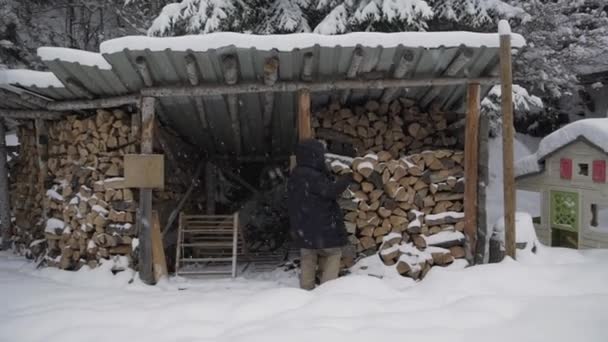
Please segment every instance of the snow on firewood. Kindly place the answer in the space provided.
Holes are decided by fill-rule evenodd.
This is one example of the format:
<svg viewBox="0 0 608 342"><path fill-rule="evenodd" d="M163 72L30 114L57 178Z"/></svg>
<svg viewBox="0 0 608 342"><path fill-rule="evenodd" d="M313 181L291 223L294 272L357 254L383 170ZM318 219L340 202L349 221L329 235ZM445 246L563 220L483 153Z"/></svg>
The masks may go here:
<svg viewBox="0 0 608 342"><path fill-rule="evenodd" d="M464 213L460 212L455 212L449 211L451 212L446 212L437 214L425 215L425 222L429 225L434 225L449 224L456 223L464 219Z"/></svg>
<svg viewBox="0 0 608 342"><path fill-rule="evenodd" d="M47 190L46 195L47 197L59 202L62 202L64 199L64 197L57 192L55 188Z"/></svg>
<svg viewBox="0 0 608 342"><path fill-rule="evenodd" d="M423 236L424 239L429 246L434 246L447 248L458 245L462 244L464 240L464 234L459 231L443 231L436 234L429 236Z"/></svg>
<svg viewBox="0 0 608 342"><path fill-rule="evenodd" d="M109 210L108 210L100 205L95 204L97 205L92 206L91 210L96 212L99 214L104 216L109 214Z"/></svg>
<svg viewBox="0 0 608 342"><path fill-rule="evenodd" d="M55 218L49 218L46 222L45 227L45 231L46 233L57 234L61 234L65 226L65 222L59 219Z"/></svg>

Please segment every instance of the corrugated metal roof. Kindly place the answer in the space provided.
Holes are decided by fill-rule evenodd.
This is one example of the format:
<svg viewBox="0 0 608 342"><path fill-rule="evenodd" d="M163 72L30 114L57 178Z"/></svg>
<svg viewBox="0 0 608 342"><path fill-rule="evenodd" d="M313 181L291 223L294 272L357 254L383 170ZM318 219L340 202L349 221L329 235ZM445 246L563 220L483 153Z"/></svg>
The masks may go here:
<svg viewBox="0 0 608 342"><path fill-rule="evenodd" d="M323 46L319 44L287 51L267 48L273 44L266 43L263 50L252 47L237 46L227 41L220 48L196 47L181 50L163 49L156 45L151 49L130 50L127 46L120 49L111 41L106 43L106 52L102 56L111 65L111 69L57 59L44 61L50 70L66 87L54 88L21 87L27 90L57 100L87 98L71 84L77 83L96 98L135 93L147 86L138 69L137 60L144 58L154 86L190 85L186 65L186 56L190 55L195 60L200 84L224 84L222 59L229 54L237 57L240 82L263 82L264 66L267 59L274 56L279 59L279 81L300 81L306 53L313 53L312 81L335 80L344 79L355 49L361 49L362 58L356 77L373 79L392 78L399 62L405 53L413 55L412 63L404 78L457 77L476 77L497 76L498 56L498 35L493 46L466 46L455 43L448 47L414 47L402 44L388 47L379 45L381 41L365 45L353 44L353 37L348 38L349 46ZM292 93L275 93L269 127L264 127L264 94L242 94L238 95L238 120L241 130L242 155L288 155L296 140L296 120L297 106L296 95ZM197 99L185 97L164 97L160 99L159 117L189 141L217 154L234 153L237 149L226 96L202 96L204 115L198 110ZM407 96L418 101L423 107L437 102L446 110L463 111L466 85L454 86L415 88L407 91ZM367 98L380 98L382 90L351 91L350 102ZM313 93L313 107L325 104L333 94L327 93ZM394 34L380 34L373 37L386 37L394 41ZM466 54L468 58L465 63L458 63L459 57ZM482 95L486 94L490 87L483 86ZM273 36L265 36L271 42Z"/></svg>

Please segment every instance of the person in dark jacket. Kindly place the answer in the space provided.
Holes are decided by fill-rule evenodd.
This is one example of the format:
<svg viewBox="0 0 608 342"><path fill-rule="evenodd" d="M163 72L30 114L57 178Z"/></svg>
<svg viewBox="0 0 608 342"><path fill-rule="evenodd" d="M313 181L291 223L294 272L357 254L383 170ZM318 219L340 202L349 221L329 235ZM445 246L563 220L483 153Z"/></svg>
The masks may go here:
<svg viewBox="0 0 608 342"><path fill-rule="evenodd" d="M341 250L347 243L347 235L341 210L337 202L338 197L346 190L353 177L348 175L335 181L325 163L325 147L321 142L311 139L300 142L296 150L296 165L288 181L288 207L293 244L301 250L301 272L300 286L304 289L313 289L315 285L316 271L318 266L321 273L321 283L337 278L340 268Z"/></svg>

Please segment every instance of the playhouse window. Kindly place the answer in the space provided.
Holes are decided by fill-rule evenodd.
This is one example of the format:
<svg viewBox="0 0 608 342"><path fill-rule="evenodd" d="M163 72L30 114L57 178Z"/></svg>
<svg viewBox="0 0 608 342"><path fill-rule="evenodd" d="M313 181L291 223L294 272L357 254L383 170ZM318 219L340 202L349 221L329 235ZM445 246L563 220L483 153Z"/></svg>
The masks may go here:
<svg viewBox="0 0 608 342"><path fill-rule="evenodd" d="M578 166L578 175L585 176L589 176L589 164L585 163L579 163Z"/></svg>
<svg viewBox="0 0 608 342"><path fill-rule="evenodd" d="M592 228L603 231L608 232L608 206L601 205L595 204L591 204L591 220L590 224Z"/></svg>

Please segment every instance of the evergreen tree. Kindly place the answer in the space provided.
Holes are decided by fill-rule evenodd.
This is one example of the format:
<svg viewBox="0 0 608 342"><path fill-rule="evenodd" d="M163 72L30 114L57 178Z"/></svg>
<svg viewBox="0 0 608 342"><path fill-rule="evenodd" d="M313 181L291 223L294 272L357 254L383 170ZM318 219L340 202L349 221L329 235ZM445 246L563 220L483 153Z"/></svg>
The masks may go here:
<svg viewBox="0 0 608 342"><path fill-rule="evenodd" d="M266 19L256 31L263 34L280 33L291 33L310 32L311 30L310 26L307 20L307 16L304 12L311 6L311 1L307 0L274 0L271 4Z"/></svg>
<svg viewBox="0 0 608 342"><path fill-rule="evenodd" d="M244 15L248 13L248 8L243 1L235 0L183 0L183 1L166 5L158 16L153 22L148 32L149 35L160 36L176 36L188 34L208 33L219 31L243 31L242 23L245 22Z"/></svg>

